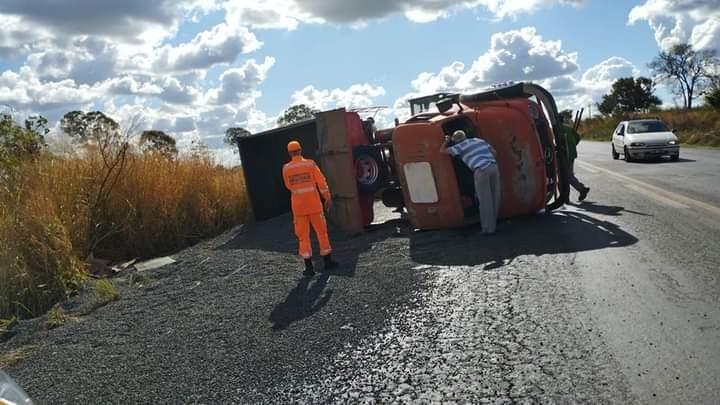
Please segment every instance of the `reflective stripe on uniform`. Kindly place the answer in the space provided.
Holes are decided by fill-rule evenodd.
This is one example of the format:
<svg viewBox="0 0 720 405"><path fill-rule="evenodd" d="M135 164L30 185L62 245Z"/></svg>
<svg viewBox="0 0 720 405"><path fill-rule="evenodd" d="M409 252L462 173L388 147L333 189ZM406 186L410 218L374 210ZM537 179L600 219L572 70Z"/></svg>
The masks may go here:
<svg viewBox="0 0 720 405"><path fill-rule="evenodd" d="M314 187L307 187L305 188L295 189L291 190L293 194L301 194L311 192L313 192L317 189Z"/></svg>
<svg viewBox="0 0 720 405"><path fill-rule="evenodd" d="M306 161L301 161L299 162L291 162L286 164L284 168L290 168L307 167L311 167L315 165L315 163L314 162Z"/></svg>

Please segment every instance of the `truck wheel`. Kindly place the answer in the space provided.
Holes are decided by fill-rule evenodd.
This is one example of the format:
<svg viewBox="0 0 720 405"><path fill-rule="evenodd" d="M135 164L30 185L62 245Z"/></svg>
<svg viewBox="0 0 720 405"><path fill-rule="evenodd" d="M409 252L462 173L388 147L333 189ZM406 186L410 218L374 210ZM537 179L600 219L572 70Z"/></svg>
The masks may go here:
<svg viewBox="0 0 720 405"><path fill-rule="evenodd" d="M619 158L619 153L616 152L614 145L612 145L612 157L614 160L618 160Z"/></svg>
<svg viewBox="0 0 720 405"><path fill-rule="evenodd" d="M388 175L388 170L378 148L368 145L361 145L353 148L353 155L356 172L358 191L362 194L371 194L377 192L386 184Z"/></svg>

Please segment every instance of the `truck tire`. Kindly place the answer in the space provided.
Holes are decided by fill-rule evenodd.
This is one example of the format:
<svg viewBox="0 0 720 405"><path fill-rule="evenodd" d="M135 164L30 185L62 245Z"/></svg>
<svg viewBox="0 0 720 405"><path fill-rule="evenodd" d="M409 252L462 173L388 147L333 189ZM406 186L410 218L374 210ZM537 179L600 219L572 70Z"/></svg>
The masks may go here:
<svg viewBox="0 0 720 405"><path fill-rule="evenodd" d="M360 145L353 148L353 158L355 166L358 190L361 194L374 194L386 185L388 177L388 169L382 156L379 149L370 145Z"/></svg>

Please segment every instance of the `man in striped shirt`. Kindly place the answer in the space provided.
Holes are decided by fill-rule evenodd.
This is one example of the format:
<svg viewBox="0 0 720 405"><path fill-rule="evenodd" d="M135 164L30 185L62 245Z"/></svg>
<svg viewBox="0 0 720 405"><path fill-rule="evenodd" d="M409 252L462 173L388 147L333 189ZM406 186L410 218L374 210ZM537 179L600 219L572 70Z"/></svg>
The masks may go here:
<svg viewBox="0 0 720 405"><path fill-rule="evenodd" d="M479 212L483 234L494 234L499 210L501 185L494 149L490 144L480 138L468 138L463 130L454 131L452 136L453 146L447 147L447 140L443 143L442 150L453 156L459 156L474 174L475 191L479 202Z"/></svg>

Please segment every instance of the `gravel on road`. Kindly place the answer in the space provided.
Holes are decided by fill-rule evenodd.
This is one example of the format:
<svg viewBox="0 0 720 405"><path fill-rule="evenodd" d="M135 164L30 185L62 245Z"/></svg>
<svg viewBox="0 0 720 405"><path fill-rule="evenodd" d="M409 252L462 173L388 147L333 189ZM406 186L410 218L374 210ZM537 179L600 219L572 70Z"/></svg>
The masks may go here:
<svg viewBox="0 0 720 405"><path fill-rule="evenodd" d="M632 397L588 310L573 265L576 252L633 245L637 240L614 225L574 211L502 222L497 237L482 237L475 227L435 232L412 232L400 221L385 222L354 238L332 232L336 258L344 264L340 269L303 280L289 215L253 225L174 255L175 263L119 281L121 298L85 317L41 334L39 348L9 371L38 403L358 403L436 403L440 401L508 403L627 402ZM19 336L0 346L9 348Z"/></svg>

